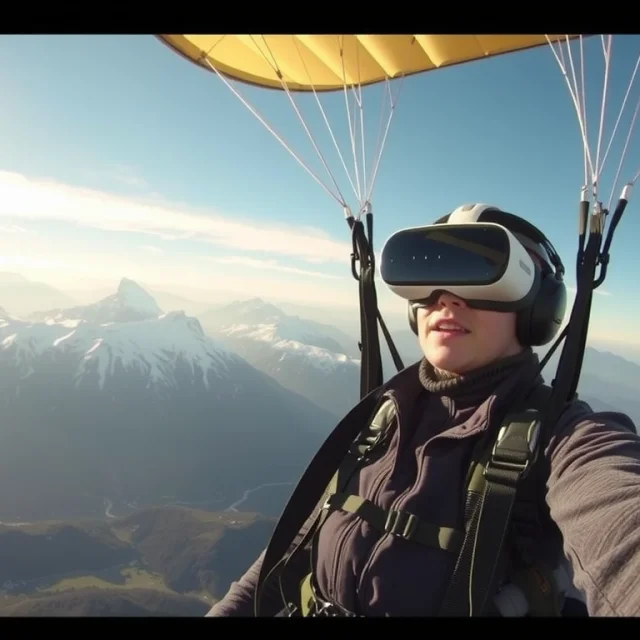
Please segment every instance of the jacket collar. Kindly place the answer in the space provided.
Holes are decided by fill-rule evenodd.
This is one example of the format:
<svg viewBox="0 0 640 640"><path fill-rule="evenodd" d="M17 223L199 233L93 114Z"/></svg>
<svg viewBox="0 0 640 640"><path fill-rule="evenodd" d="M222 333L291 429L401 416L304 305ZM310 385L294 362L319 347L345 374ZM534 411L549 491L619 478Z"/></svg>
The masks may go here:
<svg viewBox="0 0 640 640"><path fill-rule="evenodd" d="M428 391L421 380L421 374L427 364L421 359L395 375L385 384L385 392L392 395L397 402L399 411L404 416L411 415L411 410L426 394L448 404L451 411L465 409L469 417L464 421L464 430L461 425L451 431L451 435L470 435L487 429L496 417L501 417L510 402L517 401L521 394L534 388L544 382L539 370L539 357L529 348L519 357L506 359L492 367L484 367L477 377L477 383L465 384L462 393L455 389L447 390L445 384L443 389Z"/></svg>

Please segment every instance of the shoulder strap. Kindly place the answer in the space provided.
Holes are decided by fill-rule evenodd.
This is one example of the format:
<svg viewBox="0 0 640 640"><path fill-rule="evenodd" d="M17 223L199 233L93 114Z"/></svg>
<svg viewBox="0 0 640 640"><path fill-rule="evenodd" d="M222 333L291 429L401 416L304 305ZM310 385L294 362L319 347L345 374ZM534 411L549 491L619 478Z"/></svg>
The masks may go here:
<svg viewBox="0 0 640 640"><path fill-rule="evenodd" d="M260 616L260 603L264 584L284 559L295 538L308 520L313 518L318 509L318 503L322 504L328 488L332 486L332 481L349 450L358 451L351 446L361 433L363 424L368 426L371 417L384 403L384 388L380 387L363 398L337 425L314 456L290 497L276 525L266 549L260 573L256 584L254 612L255 616Z"/></svg>
<svg viewBox="0 0 640 640"><path fill-rule="evenodd" d="M541 431L542 417L552 390L548 385L537 386L511 413L505 417L497 435L489 431L476 448L477 459L470 474L466 499L466 518L467 528L461 550L440 611L440 616L461 616L484 615L488 612L499 582L505 545L512 518L512 512L521 483L526 479L537 461L540 448L539 436Z"/></svg>
<svg viewBox="0 0 640 640"><path fill-rule="evenodd" d="M332 502L336 496L345 490L349 482L357 470L364 464L370 462L369 456L383 444L388 444L388 438L390 434L390 428L394 422L396 414L395 402L387 397L377 409L372 419L362 431L356 437L332 478L321 499L319 520L317 524L318 529L322 524L331 511Z"/></svg>

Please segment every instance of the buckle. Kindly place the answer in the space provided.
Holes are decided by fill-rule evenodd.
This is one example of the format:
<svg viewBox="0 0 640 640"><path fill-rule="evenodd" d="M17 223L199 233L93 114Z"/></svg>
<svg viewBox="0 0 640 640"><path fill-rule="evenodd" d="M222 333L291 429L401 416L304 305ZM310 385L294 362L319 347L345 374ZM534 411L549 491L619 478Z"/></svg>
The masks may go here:
<svg viewBox="0 0 640 640"><path fill-rule="evenodd" d="M528 475L532 464L536 461L541 427L541 421L538 412L527 412L507 417L500 430L484 472L485 479L516 484Z"/></svg>
<svg viewBox="0 0 640 640"><path fill-rule="evenodd" d="M387 516L384 528L385 532L397 537L400 537L409 541L418 527L418 520L416 516L410 513L404 511L390 510Z"/></svg>

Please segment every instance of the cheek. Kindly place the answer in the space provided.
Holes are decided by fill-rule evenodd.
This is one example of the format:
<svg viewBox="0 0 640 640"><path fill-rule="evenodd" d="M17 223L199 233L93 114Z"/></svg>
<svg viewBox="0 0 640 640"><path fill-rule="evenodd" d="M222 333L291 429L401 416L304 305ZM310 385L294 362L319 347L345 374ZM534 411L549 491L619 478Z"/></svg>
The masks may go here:
<svg viewBox="0 0 640 640"><path fill-rule="evenodd" d="M486 311L477 313L476 324L484 338L494 345L507 345L516 342L516 315L512 313L504 313Z"/></svg>
<svg viewBox="0 0 640 640"><path fill-rule="evenodd" d="M423 308L418 308L416 312L416 318L418 331L419 335L424 335L426 328L428 317L427 311Z"/></svg>

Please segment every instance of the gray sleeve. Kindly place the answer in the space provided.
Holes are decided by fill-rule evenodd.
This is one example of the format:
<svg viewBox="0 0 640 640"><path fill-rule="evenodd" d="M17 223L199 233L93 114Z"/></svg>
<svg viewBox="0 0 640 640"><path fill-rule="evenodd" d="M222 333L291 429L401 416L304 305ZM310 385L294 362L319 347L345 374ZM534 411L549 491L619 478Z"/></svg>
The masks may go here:
<svg viewBox="0 0 640 640"><path fill-rule="evenodd" d="M213 605L205 617L253 617L255 613L254 608L256 587L266 550L265 549L240 579L232 583L229 590L222 600ZM282 584L287 591L299 589L299 584L295 576L302 575L309 570L309 558L308 551L303 549L287 561L289 569L287 576L280 576ZM285 607L279 587L273 580L266 580L261 600L261 615L270 617L278 615ZM315 509L293 540L292 547L298 547L315 521Z"/></svg>
<svg viewBox="0 0 640 640"><path fill-rule="evenodd" d="M239 580L233 582L224 598L217 602L206 615L206 617L250 617L254 616L254 598L255 590L265 552L264 550L256 560Z"/></svg>
<svg viewBox="0 0 640 640"><path fill-rule="evenodd" d="M550 442L546 453L550 464L547 499L552 517L558 526L564 538L564 551L572 566L575 585L584 593L590 616L640 616L640 439L631 420L622 413L589 413L572 418L560 427Z"/></svg>

